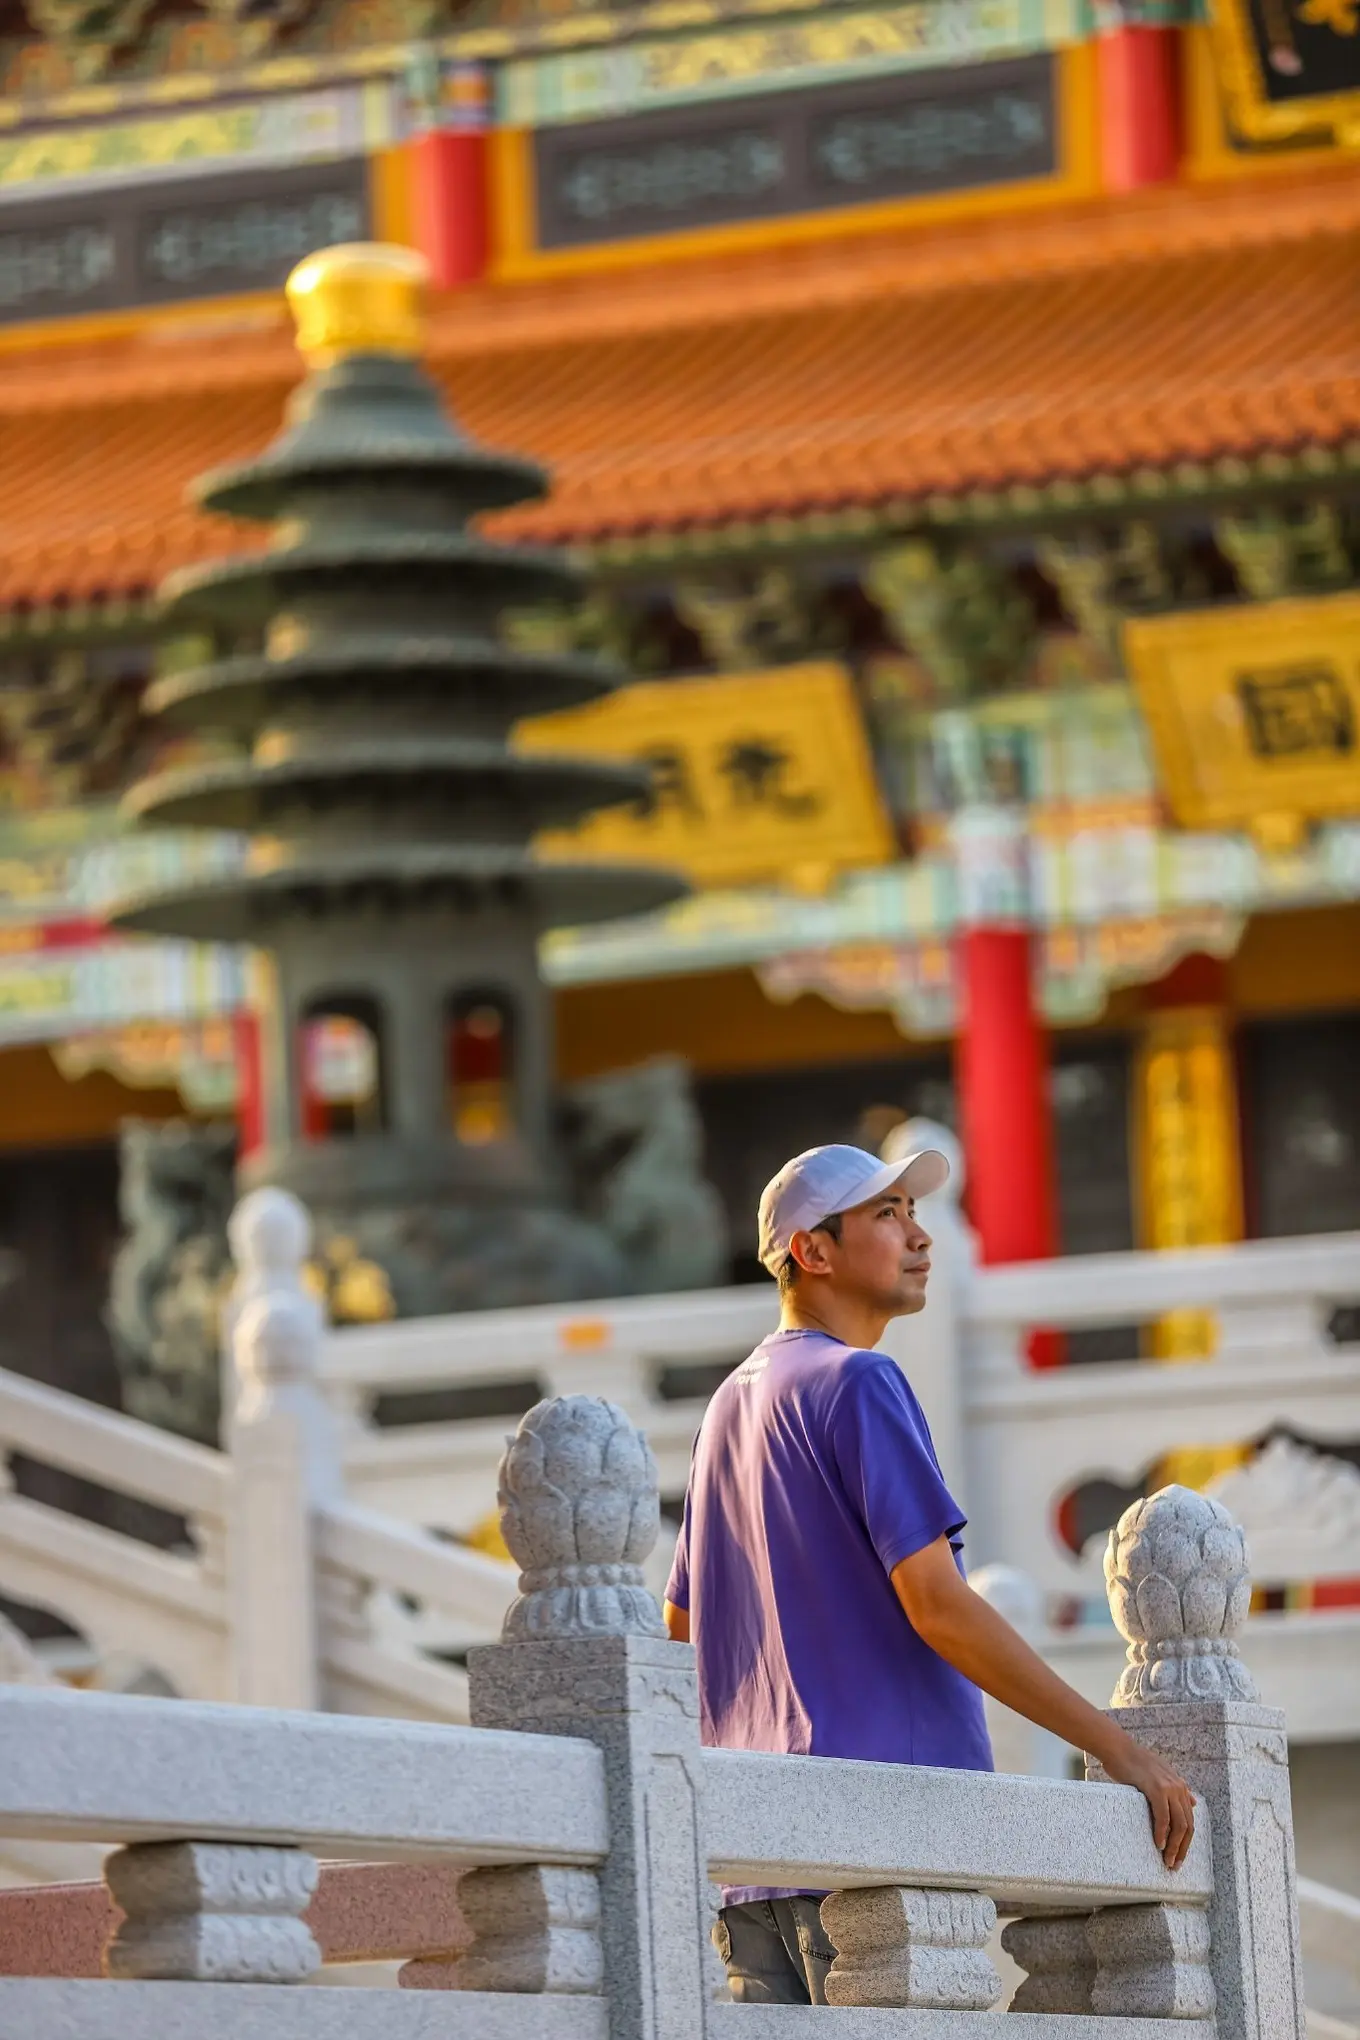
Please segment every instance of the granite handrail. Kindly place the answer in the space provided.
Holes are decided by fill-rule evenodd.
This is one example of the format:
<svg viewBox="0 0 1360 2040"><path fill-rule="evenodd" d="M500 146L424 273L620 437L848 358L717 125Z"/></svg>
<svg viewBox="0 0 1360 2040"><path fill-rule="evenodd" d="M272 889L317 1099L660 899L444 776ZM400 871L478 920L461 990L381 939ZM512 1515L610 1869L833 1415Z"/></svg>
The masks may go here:
<svg viewBox="0 0 1360 2040"><path fill-rule="evenodd" d="M1128 1786L708 1749L703 1755L705 1820L711 1875L729 1885L838 1890L893 1884L984 1891L1002 1912L1031 1914L1130 1904L1206 1905L1215 1889L1209 1829L1200 1826L1183 1867L1169 1872L1154 1846L1145 1801Z"/></svg>
<svg viewBox="0 0 1360 2040"><path fill-rule="evenodd" d="M125 1845L179 1840L299 1850L330 1857L401 1859L484 1865L543 1861L592 1866L609 1848L602 1761L589 1743L437 1725L36 1688L0 1687L0 1834L47 1840L75 1839Z"/></svg>

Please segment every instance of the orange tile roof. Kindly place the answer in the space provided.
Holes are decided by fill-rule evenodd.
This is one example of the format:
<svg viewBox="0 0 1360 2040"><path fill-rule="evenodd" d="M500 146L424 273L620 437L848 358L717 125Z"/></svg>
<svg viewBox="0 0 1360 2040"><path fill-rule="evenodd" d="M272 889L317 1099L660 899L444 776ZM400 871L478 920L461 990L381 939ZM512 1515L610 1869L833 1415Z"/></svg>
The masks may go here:
<svg viewBox="0 0 1360 2040"><path fill-rule="evenodd" d="M900 234L470 293L435 308L430 355L466 425L481 439L543 458L557 478L551 500L503 520L508 530L560 540L588 540L1196 461L1337 444L1360 431L1360 177L1185 192L920 236ZM184 486L204 468L258 451L273 435L298 366L282 323L241 334L185 322L180 333L0 356L0 437L7 494L0 525L0 606L149 590L172 566L241 546L240 530L184 509Z"/></svg>

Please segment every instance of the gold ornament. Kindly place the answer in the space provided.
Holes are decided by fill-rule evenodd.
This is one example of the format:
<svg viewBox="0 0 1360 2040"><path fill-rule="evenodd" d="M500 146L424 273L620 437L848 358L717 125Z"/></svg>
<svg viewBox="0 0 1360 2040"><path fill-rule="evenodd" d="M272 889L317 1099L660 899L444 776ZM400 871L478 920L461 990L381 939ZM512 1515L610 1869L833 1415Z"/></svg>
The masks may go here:
<svg viewBox="0 0 1360 2040"><path fill-rule="evenodd" d="M318 251L298 265L287 280L286 292L295 323L298 348L312 369L320 369L353 354L374 354L416 358L424 349L428 264L417 251L382 243L346 243Z"/></svg>

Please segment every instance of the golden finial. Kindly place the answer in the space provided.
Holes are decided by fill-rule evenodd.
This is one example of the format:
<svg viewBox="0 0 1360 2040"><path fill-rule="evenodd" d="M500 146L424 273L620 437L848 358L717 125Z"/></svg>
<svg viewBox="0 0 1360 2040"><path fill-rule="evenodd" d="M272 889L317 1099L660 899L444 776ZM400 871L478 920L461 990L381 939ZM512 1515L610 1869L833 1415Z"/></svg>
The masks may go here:
<svg viewBox="0 0 1360 2040"><path fill-rule="evenodd" d="M287 278L286 293L294 317L298 347L311 368L321 369L351 354L369 353L416 357L424 351L425 305L429 271L425 258L414 250L382 243L349 243L322 249L303 260Z"/></svg>

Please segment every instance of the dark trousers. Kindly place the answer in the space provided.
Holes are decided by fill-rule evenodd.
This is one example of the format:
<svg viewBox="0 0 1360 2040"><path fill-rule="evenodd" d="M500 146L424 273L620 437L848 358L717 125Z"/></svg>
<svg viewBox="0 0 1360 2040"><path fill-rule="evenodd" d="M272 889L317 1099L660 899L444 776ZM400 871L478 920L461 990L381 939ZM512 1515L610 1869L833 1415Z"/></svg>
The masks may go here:
<svg viewBox="0 0 1360 2040"><path fill-rule="evenodd" d="M813 1896L757 1901L722 1908L711 1935L725 1966L734 2003L791 2004L826 2004L825 1977L836 1952L820 1920L820 1901Z"/></svg>

